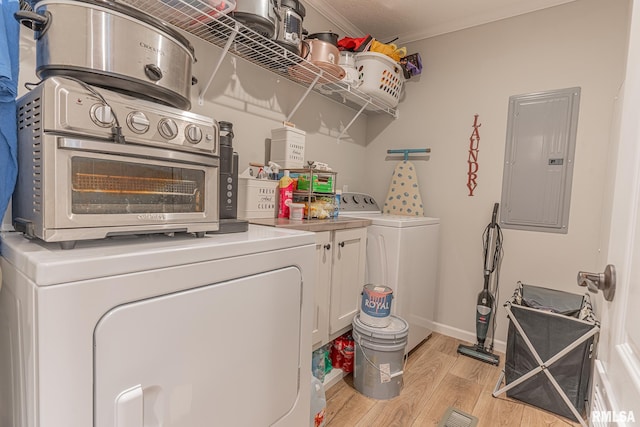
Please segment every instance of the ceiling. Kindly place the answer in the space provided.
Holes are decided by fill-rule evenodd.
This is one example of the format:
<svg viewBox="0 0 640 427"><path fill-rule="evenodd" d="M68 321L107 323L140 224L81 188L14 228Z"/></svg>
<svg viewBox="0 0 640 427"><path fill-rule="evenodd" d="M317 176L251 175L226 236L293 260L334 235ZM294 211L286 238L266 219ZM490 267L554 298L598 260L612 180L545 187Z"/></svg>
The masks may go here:
<svg viewBox="0 0 640 427"><path fill-rule="evenodd" d="M405 43L478 25L570 2L576 0L306 0L306 4L312 7L338 27L334 30L343 36L360 37L369 34L381 42L389 42L397 37L399 43Z"/></svg>

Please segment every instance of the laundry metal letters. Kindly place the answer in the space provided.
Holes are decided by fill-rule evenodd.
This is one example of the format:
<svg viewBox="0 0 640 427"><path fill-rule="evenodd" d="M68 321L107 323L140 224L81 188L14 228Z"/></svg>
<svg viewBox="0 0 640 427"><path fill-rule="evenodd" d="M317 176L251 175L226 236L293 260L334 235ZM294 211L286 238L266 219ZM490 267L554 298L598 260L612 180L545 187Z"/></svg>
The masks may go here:
<svg viewBox="0 0 640 427"><path fill-rule="evenodd" d="M477 174L479 167L478 160L479 144L480 140L479 127L482 125L478 123L479 114L474 115L473 131L470 137L469 151L468 156L468 176L467 187L469 191L469 196L474 196L473 192L477 186Z"/></svg>

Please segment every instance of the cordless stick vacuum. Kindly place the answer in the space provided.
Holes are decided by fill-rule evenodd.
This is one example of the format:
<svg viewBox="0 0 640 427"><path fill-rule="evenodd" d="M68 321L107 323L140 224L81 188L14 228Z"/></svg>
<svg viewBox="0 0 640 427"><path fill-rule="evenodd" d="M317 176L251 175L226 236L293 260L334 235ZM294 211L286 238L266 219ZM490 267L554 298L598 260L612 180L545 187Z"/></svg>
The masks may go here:
<svg viewBox="0 0 640 427"><path fill-rule="evenodd" d="M495 306L495 299L490 289L491 275L499 266L502 254L502 233L497 221L497 216L499 204L495 202L491 222L485 229L483 234L484 240L484 283L483 288L477 297L476 316L476 325L477 343L472 346L459 345L457 352L463 355L471 357L481 361L495 365L499 365L499 356L492 353L493 345L493 333L495 333L495 321L491 323L492 318L495 318L494 308ZM494 326L492 332L491 343L488 347L485 346L490 324Z"/></svg>

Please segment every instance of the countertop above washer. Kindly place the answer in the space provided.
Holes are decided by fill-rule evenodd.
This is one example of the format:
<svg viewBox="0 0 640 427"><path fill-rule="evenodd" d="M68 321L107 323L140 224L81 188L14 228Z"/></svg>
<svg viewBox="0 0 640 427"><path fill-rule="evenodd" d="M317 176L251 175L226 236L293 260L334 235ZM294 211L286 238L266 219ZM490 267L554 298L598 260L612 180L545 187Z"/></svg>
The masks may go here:
<svg viewBox="0 0 640 427"><path fill-rule="evenodd" d="M249 219L250 223L254 224L293 229L313 232L330 231L344 229L366 227L371 225L372 221L364 218L339 217L331 219L319 219L291 220L283 218L263 218Z"/></svg>

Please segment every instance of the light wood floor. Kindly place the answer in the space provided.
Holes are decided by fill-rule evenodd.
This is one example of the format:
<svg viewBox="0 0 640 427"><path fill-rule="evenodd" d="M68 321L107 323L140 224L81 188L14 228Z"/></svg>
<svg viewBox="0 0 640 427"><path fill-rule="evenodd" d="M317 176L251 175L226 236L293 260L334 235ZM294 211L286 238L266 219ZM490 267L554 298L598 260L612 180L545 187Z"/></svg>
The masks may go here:
<svg viewBox="0 0 640 427"><path fill-rule="evenodd" d="M399 396L389 400L377 400L366 397L354 389L351 374L326 391L327 402L326 415L327 427L414 427L437 426L447 408L451 406L479 418L478 427L515 426L537 427L542 426L566 427L581 425L574 422L509 398L504 394L494 398L492 394L504 362L504 355L500 355L501 366L497 367L456 353L460 340L434 333L429 339L412 351L408 359L404 377L404 386Z"/></svg>

